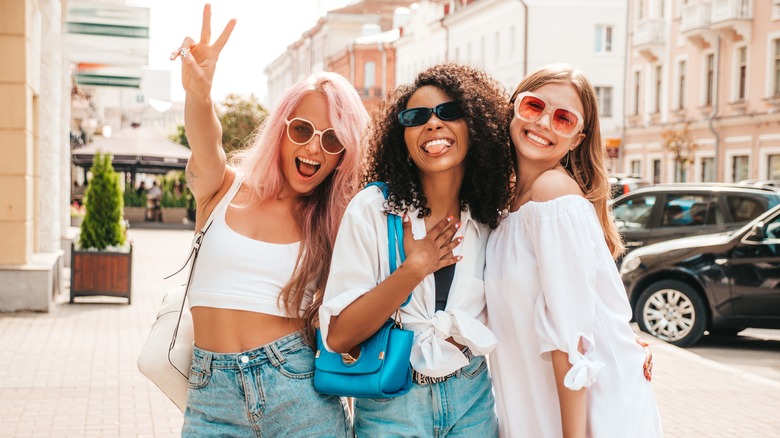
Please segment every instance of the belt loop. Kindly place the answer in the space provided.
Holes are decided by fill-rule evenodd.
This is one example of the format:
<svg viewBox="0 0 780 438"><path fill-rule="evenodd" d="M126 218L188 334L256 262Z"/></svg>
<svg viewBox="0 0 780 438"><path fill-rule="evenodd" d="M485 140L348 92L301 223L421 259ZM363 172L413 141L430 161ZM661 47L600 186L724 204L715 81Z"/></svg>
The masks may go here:
<svg viewBox="0 0 780 438"><path fill-rule="evenodd" d="M274 359L277 363L275 365L283 364L286 361L284 356L277 346L276 343L273 343L269 346L274 358Z"/></svg>
<svg viewBox="0 0 780 438"><path fill-rule="evenodd" d="M206 353L203 359L202 368L203 368L203 372L207 374L211 374L212 353L208 352L209 353Z"/></svg>

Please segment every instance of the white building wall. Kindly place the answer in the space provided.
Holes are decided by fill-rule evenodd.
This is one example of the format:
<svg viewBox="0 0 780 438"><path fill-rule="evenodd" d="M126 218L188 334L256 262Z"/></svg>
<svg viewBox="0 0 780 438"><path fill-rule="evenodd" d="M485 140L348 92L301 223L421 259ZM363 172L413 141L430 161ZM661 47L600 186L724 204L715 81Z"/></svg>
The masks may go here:
<svg viewBox="0 0 780 438"><path fill-rule="evenodd" d="M449 41L448 56L450 60L482 68L492 75L509 90L513 90L523 77L523 66L524 10L522 4L517 0L480 0L447 17L444 22L448 30Z"/></svg>
<svg viewBox="0 0 780 438"><path fill-rule="evenodd" d="M417 3L416 7L410 9L410 15L404 26L401 38L394 43L396 51L396 85L411 83L419 72L430 66L447 61L446 52L447 36L446 31L440 23L444 13L444 7L440 4L436 4L426 0ZM451 57L449 61L455 61Z"/></svg>

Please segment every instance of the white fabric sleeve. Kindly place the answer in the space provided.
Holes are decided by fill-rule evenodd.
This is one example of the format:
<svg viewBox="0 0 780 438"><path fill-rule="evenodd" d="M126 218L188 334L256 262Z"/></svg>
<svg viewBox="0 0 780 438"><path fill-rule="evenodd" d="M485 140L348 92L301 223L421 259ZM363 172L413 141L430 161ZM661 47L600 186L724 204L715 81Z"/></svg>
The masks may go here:
<svg viewBox="0 0 780 438"><path fill-rule="evenodd" d="M596 347L593 334L596 316L596 271L594 249L598 238L603 242L604 236L594 208L587 199L577 196L566 196L551 201L530 205L532 211L526 217L529 235L536 255L537 267L540 277L541 292L535 304L534 315L535 330L538 337L540 352L546 359L550 351L557 350L565 352L572 367L567 373L564 380L565 386L572 390L578 390L593 384L604 364L591 358ZM581 340L584 353L577 351Z"/></svg>
<svg viewBox="0 0 780 438"><path fill-rule="evenodd" d="M381 273L379 251L380 245L384 245L382 250L387 252L387 238L381 239L385 242L380 244L376 225L371 221L384 223L381 232L386 233L386 218L382 212L375 211L367 212L364 194L361 192L350 204L346 210L340 225L334 247L329 275L321 306L319 310L320 329L323 342L328 351L333 351L327 343L328 330L331 316L336 316L357 299L378 285ZM363 201L358 200L359 196Z"/></svg>

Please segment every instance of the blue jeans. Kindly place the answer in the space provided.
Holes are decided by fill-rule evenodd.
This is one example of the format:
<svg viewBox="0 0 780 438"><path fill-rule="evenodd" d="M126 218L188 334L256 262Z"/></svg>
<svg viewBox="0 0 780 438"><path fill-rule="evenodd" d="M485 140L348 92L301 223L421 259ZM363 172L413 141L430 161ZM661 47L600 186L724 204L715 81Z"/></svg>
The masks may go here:
<svg viewBox="0 0 780 438"><path fill-rule="evenodd" d="M348 437L352 435L345 402L337 397L322 395L316 392L313 387L314 353L300 333L294 333L269 344L241 353L213 353L195 347L189 382L187 405L182 433L182 437L262 437Z"/></svg>
<svg viewBox="0 0 780 438"><path fill-rule="evenodd" d="M357 438L397 437L498 437L498 427L491 381L487 369L485 356L476 356L454 376L443 382L422 385L414 383L410 392L400 397L384 399L355 399L354 427Z"/></svg>

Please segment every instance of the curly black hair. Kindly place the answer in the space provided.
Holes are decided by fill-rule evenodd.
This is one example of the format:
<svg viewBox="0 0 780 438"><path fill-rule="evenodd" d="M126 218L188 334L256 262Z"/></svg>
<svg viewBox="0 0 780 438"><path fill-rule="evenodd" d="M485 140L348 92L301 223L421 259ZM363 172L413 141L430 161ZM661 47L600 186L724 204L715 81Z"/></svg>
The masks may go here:
<svg viewBox="0 0 780 438"><path fill-rule="evenodd" d="M411 208L419 209L419 218L431 215L425 195L421 191L421 183L417 168L407 160L408 154L404 138L404 128L398 120L398 114L405 109L412 94L421 87L434 86L445 92L460 105L469 129L469 147L465 160L465 177L460 191L461 209L469 208L473 218L491 228L497 227L511 199L510 179L513 172L508 127L513 113L505 89L485 72L468 66L453 64L445 64L432 67L419 74L411 85L400 86L374 115L371 132L366 151L366 168L363 177L364 184L374 181L386 181L389 187L388 210L399 214Z"/></svg>

